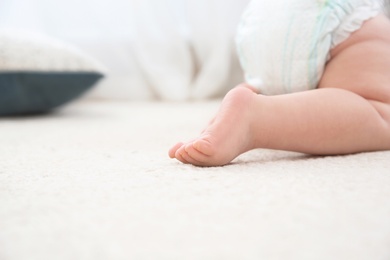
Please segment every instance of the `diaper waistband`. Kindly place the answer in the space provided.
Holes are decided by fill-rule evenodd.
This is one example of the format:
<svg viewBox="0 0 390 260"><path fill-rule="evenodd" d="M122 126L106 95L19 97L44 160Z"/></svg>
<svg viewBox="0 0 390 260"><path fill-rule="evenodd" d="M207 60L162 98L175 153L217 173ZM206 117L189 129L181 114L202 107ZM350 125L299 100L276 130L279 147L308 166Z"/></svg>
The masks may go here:
<svg viewBox="0 0 390 260"><path fill-rule="evenodd" d="M326 6L323 8L329 9L323 11L320 19L327 19L327 22L339 22L340 24L334 27L335 29L332 34L332 41L331 48L333 48L339 44L347 39L352 33L361 28L364 22L376 16L380 13L385 11L384 5L388 1L378 0L365 0L345 1L341 1L327 1Z"/></svg>

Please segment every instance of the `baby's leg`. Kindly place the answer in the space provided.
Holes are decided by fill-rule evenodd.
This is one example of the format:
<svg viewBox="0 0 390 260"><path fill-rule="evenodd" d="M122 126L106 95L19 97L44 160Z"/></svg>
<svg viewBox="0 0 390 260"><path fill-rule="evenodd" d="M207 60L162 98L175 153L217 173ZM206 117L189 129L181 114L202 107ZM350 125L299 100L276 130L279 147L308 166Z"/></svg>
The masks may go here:
<svg viewBox="0 0 390 260"><path fill-rule="evenodd" d="M170 151L170 156L183 162L201 166L213 166L227 164L237 156L254 148L264 148L288 150L322 155L353 153L357 152L390 149L390 106L383 105L380 113L376 108L363 98L351 92L335 88L321 89L283 96L268 97L257 95L245 88L240 87L231 91L225 98L216 119L198 138L188 143L178 145ZM381 115L388 117L386 121Z"/></svg>
<svg viewBox="0 0 390 260"><path fill-rule="evenodd" d="M307 153L328 155L390 149L390 36L390 23L381 15L363 24L362 28L334 50L332 54L333 57L327 66L323 77L318 89L299 93L268 97L255 94L251 90L241 87L233 90L225 97L220 110L214 122L206 129L202 135L193 141L173 147L170 151L170 156L186 163L204 166L223 165L228 163L240 154L254 148L265 148L289 150Z"/></svg>

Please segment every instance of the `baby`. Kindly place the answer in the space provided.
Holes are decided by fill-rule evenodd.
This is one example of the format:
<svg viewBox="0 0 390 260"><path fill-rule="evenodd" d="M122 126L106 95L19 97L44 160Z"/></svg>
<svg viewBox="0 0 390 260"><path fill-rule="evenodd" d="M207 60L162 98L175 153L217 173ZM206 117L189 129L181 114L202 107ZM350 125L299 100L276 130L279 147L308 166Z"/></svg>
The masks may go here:
<svg viewBox="0 0 390 260"><path fill-rule="evenodd" d="M240 58L246 77L246 82L233 89L226 95L216 116L199 136L191 141L174 145L169 151L169 156L187 164L202 166L219 166L227 164L239 155L252 149L261 148L286 150L318 155L337 155L390 149L390 21L382 12L383 1L377 0L272 0L253 0L244 15L239 30L237 40Z"/></svg>

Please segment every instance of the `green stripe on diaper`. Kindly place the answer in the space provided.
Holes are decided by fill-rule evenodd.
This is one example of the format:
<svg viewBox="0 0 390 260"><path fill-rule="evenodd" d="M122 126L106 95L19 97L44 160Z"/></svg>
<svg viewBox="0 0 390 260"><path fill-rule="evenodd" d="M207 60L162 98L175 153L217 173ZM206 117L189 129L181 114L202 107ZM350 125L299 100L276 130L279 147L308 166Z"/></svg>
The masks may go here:
<svg viewBox="0 0 390 260"><path fill-rule="evenodd" d="M310 48L311 52L309 56L308 71L308 83L311 88L316 88L318 83L318 67L319 47L320 33L324 31L325 26L331 10L331 4L332 6L331 0L326 0L320 8L320 10L316 20L317 20L316 24L313 29L311 46Z"/></svg>
<svg viewBox="0 0 390 260"><path fill-rule="evenodd" d="M292 56L293 56L295 48L295 43L292 50L291 52L290 50L290 57L286 59L291 33L292 25L294 24L295 16L295 14L291 19L291 21L288 28L287 34L285 40L283 58L282 63L283 61L283 67L281 73L281 79L283 79L283 84L287 89L284 90L290 93L291 89L291 66L293 58Z"/></svg>
<svg viewBox="0 0 390 260"><path fill-rule="evenodd" d="M330 18L332 18L332 13L337 14L336 10L341 11L346 15L349 11L345 8L349 4L349 0L326 0L322 5L319 10L316 25L313 30L312 37L311 49L312 51L309 58L308 71L308 81L309 85L313 88L317 87L318 81L322 75L318 75L319 71L318 70L319 64L317 63L323 61L319 61L320 53L327 51L328 55L332 47L333 38L332 32L337 28L327 28L329 35L321 35L324 31ZM327 37L329 42L324 42L325 39L319 37ZM320 49L318 48L324 48L327 47L328 49ZM340 21L341 17L338 17ZM325 59L328 57L324 57ZM325 66L325 64L322 65Z"/></svg>

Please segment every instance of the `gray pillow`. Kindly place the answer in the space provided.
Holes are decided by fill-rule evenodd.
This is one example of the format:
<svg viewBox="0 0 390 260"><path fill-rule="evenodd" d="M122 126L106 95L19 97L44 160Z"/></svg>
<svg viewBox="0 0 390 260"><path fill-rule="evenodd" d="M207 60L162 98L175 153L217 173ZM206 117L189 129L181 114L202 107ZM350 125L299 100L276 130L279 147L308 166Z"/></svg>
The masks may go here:
<svg viewBox="0 0 390 260"><path fill-rule="evenodd" d="M98 81L102 78L104 69L99 63L76 48L52 39L40 35L23 32L9 31L0 31L0 116L40 113L48 112L78 97L89 89Z"/></svg>

